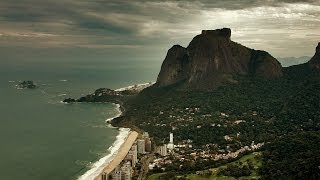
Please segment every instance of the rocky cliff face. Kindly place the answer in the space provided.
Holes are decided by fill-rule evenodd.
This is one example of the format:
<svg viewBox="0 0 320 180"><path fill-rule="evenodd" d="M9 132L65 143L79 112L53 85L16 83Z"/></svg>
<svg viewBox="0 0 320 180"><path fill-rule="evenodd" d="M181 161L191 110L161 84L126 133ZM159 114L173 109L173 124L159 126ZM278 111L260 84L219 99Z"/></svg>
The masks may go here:
<svg viewBox="0 0 320 180"><path fill-rule="evenodd" d="M308 63L310 68L314 70L320 70L320 42L319 42L317 47L316 48L316 52L314 56L312 57Z"/></svg>
<svg viewBox="0 0 320 180"><path fill-rule="evenodd" d="M185 80L188 76L190 65L189 58L187 54L187 49L179 45L175 45L171 48L170 48L165 59L165 60L162 65L158 78L157 82L159 86L165 86L179 82Z"/></svg>
<svg viewBox="0 0 320 180"><path fill-rule="evenodd" d="M170 85L181 82L186 88L203 89L213 88L227 82L234 82L233 76L238 75L242 75L259 76L270 79L282 76L282 68L279 62L267 52L254 50L231 41L231 30L227 28L212 30L203 30L201 34L193 38L187 48L177 45L173 46L168 52L166 57L163 63L155 86L161 87Z"/></svg>

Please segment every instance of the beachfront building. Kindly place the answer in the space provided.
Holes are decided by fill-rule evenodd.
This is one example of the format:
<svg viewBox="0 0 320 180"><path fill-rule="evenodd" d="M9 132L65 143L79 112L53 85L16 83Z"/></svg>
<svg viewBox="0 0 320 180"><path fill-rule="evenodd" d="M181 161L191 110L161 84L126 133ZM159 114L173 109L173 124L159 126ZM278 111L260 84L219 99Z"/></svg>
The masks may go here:
<svg viewBox="0 0 320 180"><path fill-rule="evenodd" d="M173 150L174 148L173 137L173 133L170 133L170 141L167 146L167 147L169 150Z"/></svg>
<svg viewBox="0 0 320 180"><path fill-rule="evenodd" d="M158 152L161 156L167 156L167 145L163 145L159 147Z"/></svg>
<svg viewBox="0 0 320 180"><path fill-rule="evenodd" d="M138 153L141 154L145 154L145 140L143 139L138 139L137 141Z"/></svg>
<svg viewBox="0 0 320 180"><path fill-rule="evenodd" d="M111 177L112 175L112 180L121 180L121 171L120 167L118 167L112 172Z"/></svg>
<svg viewBox="0 0 320 180"><path fill-rule="evenodd" d="M135 163L135 165L138 161L138 155L137 157L138 151L137 144L134 144L131 148L130 152L131 151L133 155L133 160Z"/></svg>
<svg viewBox="0 0 320 180"><path fill-rule="evenodd" d="M131 166L131 163L130 162L126 162L121 166L119 165L112 173L112 180L131 180L133 172L133 170Z"/></svg>
<svg viewBox="0 0 320 180"><path fill-rule="evenodd" d="M133 170L131 166L130 162L126 162L121 168L121 180L131 180L132 174L133 174Z"/></svg>
<svg viewBox="0 0 320 180"><path fill-rule="evenodd" d="M108 174L104 173L103 173L101 177L102 180L108 180L108 176L109 178Z"/></svg>
<svg viewBox="0 0 320 180"><path fill-rule="evenodd" d="M130 162L132 167L135 167L135 162L133 157L133 153L130 151L129 151L124 160L128 161L129 162Z"/></svg>
<svg viewBox="0 0 320 180"><path fill-rule="evenodd" d="M148 132L144 132L142 135L142 139L146 140L145 141L145 151L147 152L151 152L152 148L152 145L151 140L149 136L149 133Z"/></svg>
<svg viewBox="0 0 320 180"><path fill-rule="evenodd" d="M125 160L129 161L131 162L131 166L134 167L135 167L137 162L138 162L137 153L138 153L137 150L137 145L133 145L125 158Z"/></svg>

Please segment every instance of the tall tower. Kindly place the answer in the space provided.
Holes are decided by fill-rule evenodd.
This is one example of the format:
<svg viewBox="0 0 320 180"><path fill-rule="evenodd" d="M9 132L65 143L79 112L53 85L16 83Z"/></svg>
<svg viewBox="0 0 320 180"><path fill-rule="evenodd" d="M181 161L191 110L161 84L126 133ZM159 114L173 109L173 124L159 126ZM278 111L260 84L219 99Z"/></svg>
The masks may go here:
<svg viewBox="0 0 320 180"><path fill-rule="evenodd" d="M170 133L170 141L167 146L167 147L169 150L173 150L174 149L173 138L173 133Z"/></svg>
<svg viewBox="0 0 320 180"><path fill-rule="evenodd" d="M173 133L170 133L170 143L174 144L173 143Z"/></svg>

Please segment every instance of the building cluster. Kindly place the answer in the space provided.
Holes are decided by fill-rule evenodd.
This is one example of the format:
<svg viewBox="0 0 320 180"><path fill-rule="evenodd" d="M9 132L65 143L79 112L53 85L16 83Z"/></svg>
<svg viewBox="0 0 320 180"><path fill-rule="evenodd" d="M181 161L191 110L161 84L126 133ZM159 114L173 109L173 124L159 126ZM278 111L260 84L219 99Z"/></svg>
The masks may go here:
<svg viewBox="0 0 320 180"><path fill-rule="evenodd" d="M171 154L175 148L175 146L173 142L173 133L170 133L169 139L170 139L168 144L164 144L164 145L158 147L158 149L157 153L162 156L167 156L169 151Z"/></svg>
<svg viewBox="0 0 320 180"><path fill-rule="evenodd" d="M152 148L152 145L151 140L148 133L146 132L145 131L142 135L142 138L137 140L138 148L138 153L141 154L145 154L151 152Z"/></svg>
<svg viewBox="0 0 320 180"><path fill-rule="evenodd" d="M138 171L137 167L136 167L138 162L139 164L139 160L138 156L143 155L144 155L151 152L152 150L152 142L147 132L144 132L141 137L140 139L139 137L131 147L126 156L120 164L112 171L110 175L106 174L102 175L102 180L131 180L133 176L134 176L136 171Z"/></svg>
<svg viewBox="0 0 320 180"><path fill-rule="evenodd" d="M162 156L156 159L149 165L149 169L152 169L157 166L157 167L163 169L161 170L165 170L166 165L170 164L175 161L181 161L179 162L188 161L194 161L198 159L208 160L210 159L215 161L222 160L237 158L240 155L246 152L254 151L260 148L265 144L263 143L259 143L255 144L253 141L251 145L242 147L239 149L235 151L227 151L223 150L222 149L220 153L214 153L209 150L196 149L192 149L192 146L186 142L188 144L179 145L175 145L174 148L175 152L171 151L170 153L174 155L170 157L166 155L170 154L167 151L163 152L164 150L168 149L167 146L162 146L158 149L158 153Z"/></svg>
<svg viewBox="0 0 320 180"><path fill-rule="evenodd" d="M162 156L167 156L168 152L167 149L167 145L165 145L167 144L163 145L158 148L158 152L157 153Z"/></svg>
<svg viewBox="0 0 320 180"><path fill-rule="evenodd" d="M210 157L213 158L215 161L223 159L236 158L241 154L248 151L253 151L258 149L264 145L264 143L253 144L255 143L253 141L251 145L252 146L246 146L242 147L236 151L234 152L230 152L222 154L216 154L213 156Z"/></svg>
<svg viewBox="0 0 320 180"><path fill-rule="evenodd" d="M117 168L113 171L111 177L112 175L112 180L131 180L131 179L133 175L133 170L132 166L129 161L127 161L120 166L116 167Z"/></svg>
<svg viewBox="0 0 320 180"><path fill-rule="evenodd" d="M137 92L137 93L150 86L154 84L154 82L148 82L150 83L136 84L126 87L115 90L116 91L120 92L121 91L128 91Z"/></svg>

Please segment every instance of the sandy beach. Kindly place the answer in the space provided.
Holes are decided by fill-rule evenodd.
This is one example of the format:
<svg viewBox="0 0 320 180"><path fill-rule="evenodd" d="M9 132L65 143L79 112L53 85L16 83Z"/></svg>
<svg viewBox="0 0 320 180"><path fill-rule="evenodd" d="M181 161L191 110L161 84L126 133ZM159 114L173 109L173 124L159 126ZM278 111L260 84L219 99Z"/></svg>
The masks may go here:
<svg viewBox="0 0 320 180"><path fill-rule="evenodd" d="M134 143L138 136L138 133L134 131L130 131L130 132L124 143L121 146L114 158L103 170L98 176L93 179L98 180L100 180L103 173L110 174L122 161L125 157L129 151L131 147Z"/></svg>

